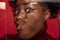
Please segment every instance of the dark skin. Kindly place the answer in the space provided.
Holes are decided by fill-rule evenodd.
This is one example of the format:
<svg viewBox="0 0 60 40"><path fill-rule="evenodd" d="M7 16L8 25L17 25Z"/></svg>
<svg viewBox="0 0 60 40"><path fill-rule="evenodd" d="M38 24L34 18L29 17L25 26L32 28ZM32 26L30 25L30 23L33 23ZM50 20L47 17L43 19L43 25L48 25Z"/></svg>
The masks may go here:
<svg viewBox="0 0 60 40"><path fill-rule="evenodd" d="M36 5L33 1L32 4L27 3L27 1L25 0L17 0L17 5L16 9L17 9L15 16L15 21L17 25L18 34L19 38L26 40L31 38L43 29L45 28L44 22L48 20L47 19L51 16L50 15L49 9L44 10L46 11L41 10L43 9L43 6L42 5L37 3ZM31 1L29 0L28 0L29 2Z"/></svg>

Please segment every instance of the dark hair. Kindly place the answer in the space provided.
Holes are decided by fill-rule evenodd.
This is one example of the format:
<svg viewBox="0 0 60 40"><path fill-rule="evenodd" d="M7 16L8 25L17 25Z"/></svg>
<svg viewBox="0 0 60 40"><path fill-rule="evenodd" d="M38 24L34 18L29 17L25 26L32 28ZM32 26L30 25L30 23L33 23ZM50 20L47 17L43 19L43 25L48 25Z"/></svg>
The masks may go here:
<svg viewBox="0 0 60 40"><path fill-rule="evenodd" d="M43 5L46 9L49 9L51 14L50 18L55 18L57 16L58 12L58 6L57 8L55 4L59 4L58 3L46 2L44 2Z"/></svg>
<svg viewBox="0 0 60 40"><path fill-rule="evenodd" d="M50 8L51 17L49 18L55 18L56 17L58 13L58 8L54 5L57 3L47 3L49 10Z"/></svg>

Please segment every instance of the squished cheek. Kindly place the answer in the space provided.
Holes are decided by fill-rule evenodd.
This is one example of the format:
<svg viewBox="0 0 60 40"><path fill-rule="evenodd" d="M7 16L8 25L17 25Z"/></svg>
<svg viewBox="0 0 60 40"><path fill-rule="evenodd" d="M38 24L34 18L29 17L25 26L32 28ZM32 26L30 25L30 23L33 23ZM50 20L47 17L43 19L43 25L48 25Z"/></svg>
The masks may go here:
<svg viewBox="0 0 60 40"><path fill-rule="evenodd" d="M38 20L39 19L39 15L34 14L30 14L29 16L28 14L28 20L33 21Z"/></svg>

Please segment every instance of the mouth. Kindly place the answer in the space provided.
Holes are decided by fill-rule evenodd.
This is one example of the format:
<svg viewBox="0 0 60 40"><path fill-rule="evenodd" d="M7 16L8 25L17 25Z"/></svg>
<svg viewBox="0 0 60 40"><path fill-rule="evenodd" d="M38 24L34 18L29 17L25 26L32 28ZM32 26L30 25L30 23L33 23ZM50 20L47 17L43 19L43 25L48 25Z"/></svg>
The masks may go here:
<svg viewBox="0 0 60 40"><path fill-rule="evenodd" d="M21 19L19 20L15 20L15 24L17 29L16 30L19 34L22 30L22 27L25 23L25 21Z"/></svg>
<svg viewBox="0 0 60 40"><path fill-rule="evenodd" d="M17 20L15 21L16 27L24 25L25 21L21 19L19 20Z"/></svg>

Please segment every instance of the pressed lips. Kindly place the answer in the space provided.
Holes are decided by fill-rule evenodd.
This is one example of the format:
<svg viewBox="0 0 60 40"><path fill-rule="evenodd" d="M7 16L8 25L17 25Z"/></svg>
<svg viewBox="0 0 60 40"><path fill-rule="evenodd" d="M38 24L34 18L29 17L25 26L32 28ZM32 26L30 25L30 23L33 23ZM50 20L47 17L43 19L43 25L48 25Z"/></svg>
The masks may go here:
<svg viewBox="0 0 60 40"><path fill-rule="evenodd" d="M20 27L26 22L24 20L20 19L21 20L16 20L15 23L16 23L16 27L17 27L21 26Z"/></svg>

